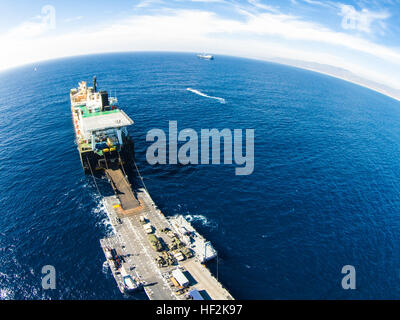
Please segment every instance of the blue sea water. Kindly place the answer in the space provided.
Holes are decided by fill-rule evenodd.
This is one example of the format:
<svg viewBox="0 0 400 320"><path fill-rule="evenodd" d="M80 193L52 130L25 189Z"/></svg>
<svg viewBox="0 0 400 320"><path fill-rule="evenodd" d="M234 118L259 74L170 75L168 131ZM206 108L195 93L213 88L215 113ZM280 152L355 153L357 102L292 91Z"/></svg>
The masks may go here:
<svg viewBox="0 0 400 320"><path fill-rule="evenodd" d="M162 53L123 53L70 58L26 66L0 73L0 299L123 299L111 275L101 272L104 259L98 240L111 231L91 177L83 175L74 140L69 103L69 90L82 80L90 81L96 74L101 89L116 90L120 105L136 122L129 130L135 141L136 159L152 198L166 215L182 214L187 216L204 236L212 241L219 254L218 277L236 299L321 299L400 298L400 103L370 90L327 76L277 64L220 56L213 61L198 60L194 54ZM255 129L255 169L251 176L235 176L234 165L166 165L152 166L146 162L146 134L152 127L167 130L169 120L178 120L178 129L192 128L199 132L203 128ZM54 264L57 272L57 288L45 291L41 287L41 267ZM353 265L356 269L357 290L342 290L343 265ZM109 192L107 182L99 183L102 194ZM209 267L216 274L217 267L214 261ZM207 96L197 95L186 88L201 92Z"/></svg>

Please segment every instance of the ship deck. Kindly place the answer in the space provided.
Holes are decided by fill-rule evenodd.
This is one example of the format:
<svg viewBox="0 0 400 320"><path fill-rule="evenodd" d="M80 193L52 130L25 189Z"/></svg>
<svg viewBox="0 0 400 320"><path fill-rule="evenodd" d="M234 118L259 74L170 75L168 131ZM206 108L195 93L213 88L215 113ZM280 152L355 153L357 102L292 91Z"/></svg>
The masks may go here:
<svg viewBox="0 0 400 320"><path fill-rule="evenodd" d="M123 194L117 192L115 196L104 197L105 207L115 234L100 241L102 247L105 253L106 248L114 248L122 258L124 268L134 276L138 276L149 299L154 300L162 300L185 299L185 293L194 288L198 289L206 299L232 300L233 298L230 294L218 281L212 274L195 256L165 267L160 267L156 260L163 253L154 251L148 239L139 217L144 215L154 228L154 233L160 240L166 252L172 240L166 233L161 231L165 228L173 229L169 221L157 207L145 189L140 188L135 195L132 191ZM189 287L184 290L183 294L170 282L171 272L178 268L183 271L189 280ZM128 182L119 181L114 179L125 179L121 171L119 174L114 172L108 175L109 179L113 179L112 184L119 186L123 184L130 186ZM117 270L113 270L114 277L121 291L123 291L123 284ZM136 206L132 208L125 206L135 202Z"/></svg>

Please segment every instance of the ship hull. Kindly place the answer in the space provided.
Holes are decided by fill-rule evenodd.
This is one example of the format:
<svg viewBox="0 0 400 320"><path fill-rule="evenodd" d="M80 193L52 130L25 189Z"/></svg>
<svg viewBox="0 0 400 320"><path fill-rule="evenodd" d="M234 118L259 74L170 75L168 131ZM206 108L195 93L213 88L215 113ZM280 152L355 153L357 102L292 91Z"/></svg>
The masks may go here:
<svg viewBox="0 0 400 320"><path fill-rule="evenodd" d="M115 150L116 151L105 152L101 155L92 150L88 151L83 151L78 149L80 156L81 163L85 174L91 174L100 173L106 169L120 167L127 169L132 167L131 166L134 161L134 144L132 138L127 138L124 144L119 151Z"/></svg>

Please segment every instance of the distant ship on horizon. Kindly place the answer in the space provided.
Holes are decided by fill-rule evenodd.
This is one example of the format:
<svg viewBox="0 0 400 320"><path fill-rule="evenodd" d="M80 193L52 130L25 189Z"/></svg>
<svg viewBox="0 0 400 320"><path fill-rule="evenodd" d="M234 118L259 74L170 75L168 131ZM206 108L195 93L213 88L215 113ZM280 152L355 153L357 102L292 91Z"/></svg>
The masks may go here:
<svg viewBox="0 0 400 320"><path fill-rule="evenodd" d="M197 57L201 59L208 60L213 60L214 58L214 56L210 54L206 54L204 53L202 54L198 54Z"/></svg>

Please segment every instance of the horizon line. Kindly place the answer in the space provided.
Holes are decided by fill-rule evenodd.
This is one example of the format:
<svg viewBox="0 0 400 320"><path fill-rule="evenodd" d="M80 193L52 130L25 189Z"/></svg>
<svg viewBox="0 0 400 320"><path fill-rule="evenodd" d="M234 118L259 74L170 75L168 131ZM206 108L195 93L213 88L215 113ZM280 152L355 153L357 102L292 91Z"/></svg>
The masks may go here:
<svg viewBox="0 0 400 320"><path fill-rule="evenodd" d="M396 102L400 102L400 96L387 92L384 90L361 82L356 80L352 80L336 74L316 68L291 64L283 61L277 61L280 59L285 59L279 57L269 58L263 58L249 57L237 55L221 54L216 54L210 53L213 55L231 57L255 61L272 63L317 73L347 82L370 90L383 95L396 101ZM68 56L63 56L29 62L13 66L0 69L0 75L22 68L31 66L36 67L35 64L51 62L59 60L89 56L100 55L108 55L126 53L164 53L187 54L199 54L199 52L191 51L180 51L158 50L140 50L136 51L129 50L125 51L110 51L74 55ZM306 61L304 60L294 60L298 62L313 63L319 65L337 68L331 65ZM359 78L359 80L370 81L374 81L359 76L344 68L341 69L352 74ZM397 90L394 88L378 82L376 84L388 87L388 89Z"/></svg>

